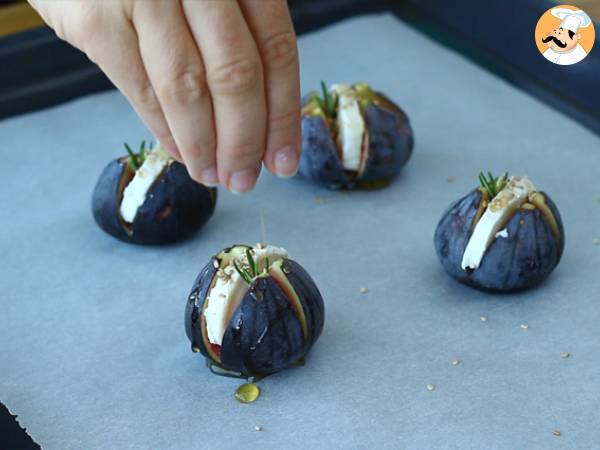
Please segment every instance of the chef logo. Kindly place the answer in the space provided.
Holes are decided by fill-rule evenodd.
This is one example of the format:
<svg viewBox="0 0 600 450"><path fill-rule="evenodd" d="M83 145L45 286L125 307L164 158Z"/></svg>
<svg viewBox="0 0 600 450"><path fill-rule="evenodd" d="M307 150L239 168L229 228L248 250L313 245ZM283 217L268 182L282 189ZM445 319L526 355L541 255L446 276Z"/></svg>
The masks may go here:
<svg viewBox="0 0 600 450"><path fill-rule="evenodd" d="M568 5L561 5L547 10L538 21L535 32L535 39L538 50L550 62L560 65L571 65L582 61L592 49L595 37L594 24L588 15L581 9Z"/></svg>

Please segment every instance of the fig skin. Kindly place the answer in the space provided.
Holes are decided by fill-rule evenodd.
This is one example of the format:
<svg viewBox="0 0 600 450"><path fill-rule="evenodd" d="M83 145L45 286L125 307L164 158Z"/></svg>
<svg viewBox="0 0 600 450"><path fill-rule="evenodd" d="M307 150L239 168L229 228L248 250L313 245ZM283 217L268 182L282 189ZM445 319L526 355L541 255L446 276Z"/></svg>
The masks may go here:
<svg viewBox="0 0 600 450"><path fill-rule="evenodd" d="M313 116L304 116L301 121L302 143L302 153L299 166L298 174L304 178L315 180L331 189L338 189L342 188L349 189L353 188L355 183L344 170L340 159L337 155L337 150L326 121L323 117Z"/></svg>
<svg viewBox="0 0 600 450"><path fill-rule="evenodd" d="M105 232L122 241L142 245L159 245L173 243L189 237L203 226L210 218L214 212L217 196L216 189L204 186L191 179L183 165L175 161L169 164L148 191L144 202L139 208L132 224L126 224L122 219L119 211L121 198L120 183L128 170L126 158L119 158L109 163L100 176L92 196L92 210L95 221Z"/></svg>
<svg viewBox="0 0 600 450"><path fill-rule="evenodd" d="M509 237L496 237L484 254L480 267L472 271L462 270L461 263L464 252L474 228L473 224L482 196L481 189L475 189L449 207L438 224L434 237L434 243L437 255L447 273L460 282L486 291L497 292L514 292L531 288L539 284L550 275L559 262L564 249L564 230L561 218L555 204L547 194L541 192L558 225L559 233L558 240L553 233L547 219L539 209L519 209L505 227Z"/></svg>
<svg viewBox="0 0 600 450"><path fill-rule="evenodd" d="M390 179L397 175L411 157L414 144L414 139L407 115L398 107L393 111L371 104L364 109L364 117L368 128L369 150L364 172L359 177L361 181L374 181L384 179ZM391 101L387 100L392 106ZM382 97L382 94L377 94Z"/></svg>
<svg viewBox="0 0 600 450"><path fill-rule="evenodd" d="M303 114L301 123L302 131L302 151L299 168L299 175L304 178L313 180L331 189L350 189L361 188L363 182L388 181L395 177L411 157L414 146L414 136L408 117L404 111L381 93L373 92L373 100L361 105L361 111L365 124L366 143L368 147L366 159L360 172L346 171L338 153L337 145L332 134L332 121L320 115ZM310 93L303 98L303 108L308 105L315 93Z"/></svg>
<svg viewBox="0 0 600 450"><path fill-rule="evenodd" d="M290 259L285 259L283 263L283 272L299 298L306 320L307 336L304 336L300 321L284 288L270 275L257 278L253 281L237 309L234 311L224 335L220 352L220 362L212 359L205 345L202 333L202 313L209 289L217 270L214 266L217 257L213 257L209 263L201 270L193 285L185 310L185 329L192 346L197 348L209 361L225 370L239 373L246 377L255 376L264 376L275 373L296 364L304 359L320 335L324 325L324 304L320 293L313 280L299 264Z"/></svg>

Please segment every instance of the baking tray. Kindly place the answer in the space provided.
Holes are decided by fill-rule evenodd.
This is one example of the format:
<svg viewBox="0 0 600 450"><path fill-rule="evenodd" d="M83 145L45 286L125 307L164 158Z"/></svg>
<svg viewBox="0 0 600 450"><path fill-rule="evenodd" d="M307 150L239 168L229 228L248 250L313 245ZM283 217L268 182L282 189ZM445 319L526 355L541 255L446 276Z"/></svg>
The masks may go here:
<svg viewBox="0 0 600 450"><path fill-rule="evenodd" d="M124 99L115 91L84 98L61 106L0 122L2 226L0 230L2 305L0 316L0 396L36 441L47 449L116 448L409 448L595 448L600 438L600 326L600 247L592 244L600 235L599 138L587 129L387 14L349 20L300 38L303 91L315 88L321 79L332 82L364 80L388 94L410 114L417 141L412 160L388 189L368 192L331 192L301 180L281 180L264 173L255 191L240 197L221 191L215 217L191 240L175 246L148 248L123 244L100 232L90 214L90 193L103 166L121 153L122 141L134 142L149 136ZM229 244L262 240L260 215L265 217L267 242L282 246L313 275L326 301L326 327L305 364L262 380L263 396L253 405L240 405L232 396L240 381L211 375L198 355L191 353L183 326L183 310L193 279L212 253ZM566 250L559 266L540 288L520 294L490 295L458 284L444 273L431 244L435 227L446 206L476 186L476 175L481 169L527 175L559 205L566 229Z"/></svg>

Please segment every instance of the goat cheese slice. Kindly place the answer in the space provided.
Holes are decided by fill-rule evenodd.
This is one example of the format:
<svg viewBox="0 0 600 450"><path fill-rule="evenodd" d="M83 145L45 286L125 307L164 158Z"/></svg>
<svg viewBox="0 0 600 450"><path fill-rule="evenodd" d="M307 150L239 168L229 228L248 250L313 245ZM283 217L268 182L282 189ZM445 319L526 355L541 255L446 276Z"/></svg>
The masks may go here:
<svg viewBox="0 0 600 450"><path fill-rule="evenodd" d="M216 280L208 295L207 306L204 310L204 315L206 323L207 336L210 343L218 345L222 344L223 338L233 314L240 304L249 289L250 285L237 273L233 264L234 259L239 266L245 265L245 246L232 249L229 260L225 261L225 266L220 269L223 273L215 275ZM255 246L252 250L253 257L260 272L266 268L267 257L270 264L288 256L286 249L268 245L266 246Z"/></svg>
<svg viewBox="0 0 600 450"><path fill-rule="evenodd" d="M484 213L476 225L467 245L462 259L461 266L463 270L471 269L473 270L479 267L486 250L496 237L499 232L501 237L503 235L500 231L514 213L528 198L531 193L535 191L535 187L527 177L516 177L512 176L509 180L506 185L494 198L489 204Z"/></svg>
<svg viewBox="0 0 600 450"><path fill-rule="evenodd" d="M339 104L337 118L339 137L342 149L342 166L347 170L358 171L360 166L363 137L365 130L365 123L360 111L359 103L356 92L352 87L347 85L338 84L331 87L332 91L337 93L339 97Z"/></svg>
<svg viewBox="0 0 600 450"><path fill-rule="evenodd" d="M159 147L147 152L143 163L139 169L137 169L133 178L125 188L123 194L123 198L120 207L120 214L123 220L128 223L133 222L140 206L144 203L148 191L158 177L162 172L171 159L167 152Z"/></svg>

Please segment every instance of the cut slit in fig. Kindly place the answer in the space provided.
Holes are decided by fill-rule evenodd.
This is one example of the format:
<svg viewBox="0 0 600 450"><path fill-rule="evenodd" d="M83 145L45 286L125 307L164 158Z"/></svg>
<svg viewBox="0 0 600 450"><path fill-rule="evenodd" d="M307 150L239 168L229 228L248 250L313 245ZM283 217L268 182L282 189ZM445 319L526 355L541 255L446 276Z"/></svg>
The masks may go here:
<svg viewBox="0 0 600 450"><path fill-rule="evenodd" d="M220 362L220 346L226 329L234 313L248 293L252 285L247 283L235 269L234 262L240 267L246 251L261 252L265 250L264 254L259 253L254 261L259 273L255 278L269 276L273 267L285 257L282 253L269 253L263 248L252 249L246 246L234 246L226 252L222 252L218 257L213 260L218 266L217 273L214 277L207 292L207 297L202 309L202 335L204 344L214 361ZM220 321L220 327L216 326L220 337L211 339L209 335L215 332L209 334L206 309L211 306L213 302L220 302L222 315L213 319ZM224 294L219 292L215 297L213 291L219 282L222 291L223 285L231 284L228 291ZM216 317L214 312L211 317Z"/></svg>
<svg viewBox="0 0 600 450"><path fill-rule="evenodd" d="M335 85L328 91L344 98L338 102L333 111L322 109L323 101L316 92L304 97L302 112L302 150L299 173L304 178L312 179L325 185L331 189L378 189L388 185L393 177L398 174L411 156L414 143L413 133L406 114L382 94L373 90L365 83L358 83L351 86L343 85ZM357 105L360 120L357 115ZM359 142L359 128L361 133Z"/></svg>
<svg viewBox="0 0 600 450"><path fill-rule="evenodd" d="M560 228L554 215L549 207L548 207L544 193L540 191L534 191L523 204L508 217L500 227L503 228L509 222L519 210L539 210L542 216L547 222L557 242L560 243ZM474 229L489 204L490 200L486 191L480 188L481 193L482 193L479 207L472 224L472 229Z"/></svg>
<svg viewBox="0 0 600 450"><path fill-rule="evenodd" d="M207 360L210 370L218 375L253 377L269 375L295 365L304 359L320 335L324 324L324 304L318 289L309 275L299 264L288 258L286 250L276 247L235 245L218 253L205 265L196 278L186 303L185 323L186 333L191 342L193 352L202 354ZM242 281L242 289L232 297L220 296L230 289L230 285L216 279L231 275L231 263L237 259L239 263L234 278ZM240 257L250 251L245 260Z"/></svg>
<svg viewBox="0 0 600 450"><path fill-rule="evenodd" d="M127 158L122 158L118 161L122 164L123 170L119 182L116 193L116 203L118 210L123 200L124 191L128 184L131 182L135 175L135 171L131 169L130 165L127 162ZM127 223L122 217L120 213L118 213L118 219L120 224L123 229L128 235L132 235L133 231L132 224Z"/></svg>
<svg viewBox="0 0 600 450"><path fill-rule="evenodd" d="M475 228L482 215L481 210L490 204L486 189L476 188L450 206L443 215L435 231L434 242L437 255L447 273L458 281L486 291L501 292L514 292L534 287L548 277L560 261L565 245L564 231L559 211L549 196L533 188L519 207L509 209L508 217L500 212L503 207L498 203L495 210L504 220L485 249L482 258L473 264L478 253L471 251L465 264L466 250ZM478 242L483 242L481 233Z"/></svg>
<svg viewBox="0 0 600 450"><path fill-rule="evenodd" d="M133 223L135 219L131 223L126 221L121 214L120 210L124 197L125 190L133 180L138 170L133 170L127 162L127 158L123 158L119 161L124 165L124 169L120 179L117 194L117 201L119 222L127 234L131 236L133 233ZM170 166L170 162L168 162L158 174L146 191L145 195L148 196L159 182ZM166 218L170 214L165 214L162 219ZM211 196L215 194L210 191ZM142 207L143 203L138 208L138 209Z"/></svg>

